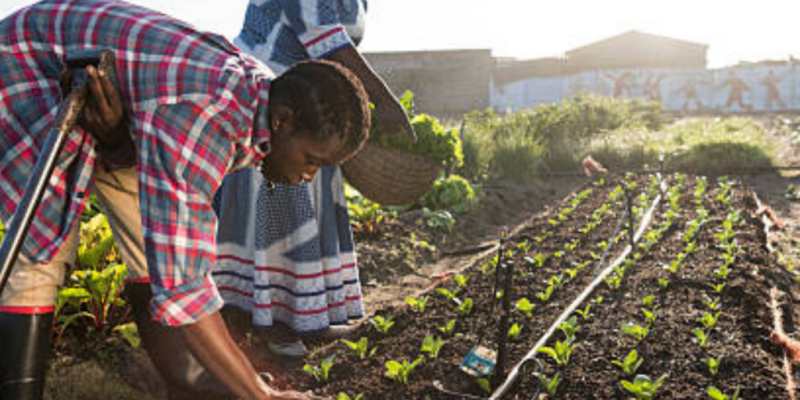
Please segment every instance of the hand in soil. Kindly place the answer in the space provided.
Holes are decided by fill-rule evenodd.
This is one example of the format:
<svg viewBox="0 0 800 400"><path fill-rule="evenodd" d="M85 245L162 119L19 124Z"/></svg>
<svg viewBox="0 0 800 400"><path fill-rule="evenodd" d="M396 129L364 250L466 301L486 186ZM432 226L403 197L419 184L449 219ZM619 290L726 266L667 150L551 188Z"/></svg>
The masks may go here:
<svg viewBox="0 0 800 400"><path fill-rule="evenodd" d="M273 390L270 394L270 399L275 400L332 400L331 398L319 396L314 394L310 391L304 392L299 392L290 390L284 391Z"/></svg>

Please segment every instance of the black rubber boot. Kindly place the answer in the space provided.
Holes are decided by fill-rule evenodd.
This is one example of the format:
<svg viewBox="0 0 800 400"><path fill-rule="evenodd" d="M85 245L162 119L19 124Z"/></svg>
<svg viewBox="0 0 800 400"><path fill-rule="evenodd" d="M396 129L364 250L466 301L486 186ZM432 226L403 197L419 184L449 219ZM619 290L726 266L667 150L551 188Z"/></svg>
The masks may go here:
<svg viewBox="0 0 800 400"><path fill-rule="evenodd" d="M7 400L41 400L44 392L46 370L50 352L49 341L53 317L53 313L39 314L20 314L0 313L0 399Z"/></svg>
<svg viewBox="0 0 800 400"><path fill-rule="evenodd" d="M132 309L134 317L142 343L151 360L159 372L167 387L169 400L233 400L237 398L229 389L204 368L192 354L179 331L162 325L153 320L148 309L152 294L149 284L126 284L125 294Z"/></svg>

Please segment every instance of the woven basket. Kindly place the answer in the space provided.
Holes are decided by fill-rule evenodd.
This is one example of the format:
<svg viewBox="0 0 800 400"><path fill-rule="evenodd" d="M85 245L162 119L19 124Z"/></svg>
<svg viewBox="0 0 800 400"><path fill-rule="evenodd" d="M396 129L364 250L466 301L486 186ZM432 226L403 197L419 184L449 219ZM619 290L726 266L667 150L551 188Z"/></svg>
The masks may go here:
<svg viewBox="0 0 800 400"><path fill-rule="evenodd" d="M421 156L366 143L362 149L352 158L342 165L342 169L345 179L365 197L382 205L401 205L414 203L428 191L435 180L441 172L443 167Z"/></svg>

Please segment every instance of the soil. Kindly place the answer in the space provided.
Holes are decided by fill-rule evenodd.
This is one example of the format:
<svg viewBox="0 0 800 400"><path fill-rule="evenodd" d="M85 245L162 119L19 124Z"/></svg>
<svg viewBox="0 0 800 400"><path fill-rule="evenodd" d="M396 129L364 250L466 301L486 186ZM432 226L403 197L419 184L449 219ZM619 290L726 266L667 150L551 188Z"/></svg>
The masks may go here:
<svg viewBox="0 0 800 400"><path fill-rule="evenodd" d="M580 318L574 354L567 366L558 366L542 355L540 371L551 377L557 371L564 377L556 397L567 399L629 398L619 382L627 378L610 361L622 358L635 348L645 359L637 373L665 380L656 398L681 399L703 398L710 384L729 394L740 387L742 398L787 399L781 351L769 342L772 325L768 291L776 286L784 295L783 308L787 332L794 332L798 316L797 298L800 293L792 275L780 267L764 246L765 239L760 223L752 214L754 207L743 189L737 186L731 209L714 200L718 190L714 184L705 201L710 221L698 232L698 250L686 258L684 268L670 277L663 267L685 248L680 236L695 213L692 200L694 188L690 182L681 200L683 210L652 251L645 252L629 271L618 291L601 284L591 298L603 300L592 304L589 318ZM337 344L319 350L308 362L313 365L331 354L337 357L328 381L320 382L303 373L292 374L295 387L334 396L343 391L352 397L362 392L365 399L437 399L449 397L435 389L437 380L453 391L483 395L474 378L459 371L458 366L471 347L479 344L496 349L499 307L492 307L494 274L491 261L482 260L469 269L470 281L459 297L473 299L475 305L470 316L458 316L454 302L432 291L426 312L420 314L403 307L383 309L377 314L394 317L395 324L386 336L365 325L355 337L367 337L378 350L376 355L361 361L345 345ZM555 211L541 216L511 239L508 250L538 238L546 238L528 251L517 251L509 262L515 266L512 304L524 296L538 305L531 319L515 313L510 320L522 326L522 335L510 341L506 372L524 356L552 322L595 276L594 266L587 265L559 288L548 302L537 300L536 294L542 292L548 279L591 259L596 244L612 236L616 218L609 218L586 236L576 232L605 199L610 188L595 188L595 193L562 224L552 227ZM719 283L715 272L721 265L719 248L714 243L723 221L732 210L743 210L736 239L742 249L720 295L722 313L717 327L710 330L710 345L704 349L694 342L692 330L699 326L698 318L709 310L703 301L718 296L708 284ZM425 335L443 335L437 329L451 319L456 319L456 335L444 337L446 343L437 360L426 359L412 374L407 385L384 377L386 361L424 358L419 349ZM655 295L658 317L646 339L638 343L620 330L628 322L644 325L641 310L644 296ZM524 367L521 377L506 398L523 399L534 398L541 391L532 370ZM550 255L544 267L536 267L525 260L536 252ZM708 356L723 359L718 375L712 375L706 364ZM553 254L575 238L581 239L576 247L558 259ZM658 278L671 279L666 289L659 288ZM615 217L622 214L622 201L613 206ZM455 284L449 279L443 286L455 291ZM549 343L563 338L557 333Z"/></svg>

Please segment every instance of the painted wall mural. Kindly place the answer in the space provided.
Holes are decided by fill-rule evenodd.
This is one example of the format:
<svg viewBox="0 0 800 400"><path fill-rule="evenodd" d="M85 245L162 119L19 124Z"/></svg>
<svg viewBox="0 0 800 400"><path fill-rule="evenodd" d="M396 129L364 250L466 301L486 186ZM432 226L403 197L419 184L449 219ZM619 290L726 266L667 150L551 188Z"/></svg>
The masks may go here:
<svg viewBox="0 0 800 400"><path fill-rule="evenodd" d="M800 111L800 65L767 65L742 66L712 70L701 68L669 69L636 69L586 72L568 76L529 79L510 83L499 87L491 85L491 107L498 111L517 110L534 107L539 104L557 102L582 93L592 93L619 98L639 98L660 101L665 108L676 111L695 112L757 112Z"/></svg>

